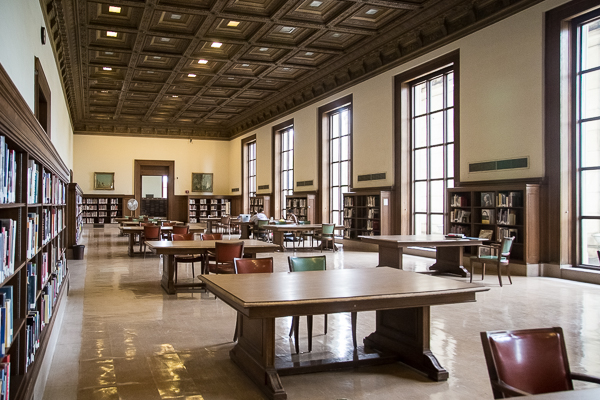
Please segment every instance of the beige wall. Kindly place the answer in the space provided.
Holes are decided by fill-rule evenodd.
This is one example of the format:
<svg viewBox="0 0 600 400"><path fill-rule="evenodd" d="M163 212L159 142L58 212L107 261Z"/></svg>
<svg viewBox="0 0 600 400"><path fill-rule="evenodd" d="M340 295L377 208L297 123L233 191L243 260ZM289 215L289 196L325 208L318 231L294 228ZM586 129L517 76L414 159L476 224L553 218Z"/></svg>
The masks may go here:
<svg viewBox="0 0 600 400"><path fill-rule="evenodd" d="M213 173L213 195L227 195L231 193L229 156L230 144L225 141L218 141L179 139L163 139L101 136L74 135L74 181L78 183L85 194L96 193L107 195L107 191L93 191L93 180L94 172L115 172L115 194L133 194L134 188L134 160L158 160L175 161L175 195L185 195L186 190L190 191L189 195L196 194L191 192L191 173Z"/></svg>
<svg viewBox="0 0 600 400"><path fill-rule="evenodd" d="M15 16L1 18L0 31L0 63L7 72L13 82L33 112L34 108L34 62L35 56L39 58L51 91L51 140L68 169L73 167L73 132L67 107L49 37L46 45L42 45L40 37L41 27L45 26L39 0L1 0L0 5L0 16Z"/></svg>

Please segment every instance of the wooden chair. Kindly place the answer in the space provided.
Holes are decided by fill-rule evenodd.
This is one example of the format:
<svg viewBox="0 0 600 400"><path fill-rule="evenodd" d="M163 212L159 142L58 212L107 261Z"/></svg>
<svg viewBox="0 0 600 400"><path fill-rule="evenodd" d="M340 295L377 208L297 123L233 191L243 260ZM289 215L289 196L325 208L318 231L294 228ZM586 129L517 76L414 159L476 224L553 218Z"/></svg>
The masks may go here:
<svg viewBox="0 0 600 400"><path fill-rule="evenodd" d="M146 241L161 241L160 227L156 225L152 224L150 225L143 225L143 231L142 236L140 240L140 249L143 244L143 254L145 260L146 252Z"/></svg>
<svg viewBox="0 0 600 400"><path fill-rule="evenodd" d="M267 258L259 258L255 259L247 258L233 258L235 274L263 273L273 273L273 257ZM238 311L237 315L236 326L233 341L237 341L239 334L239 328L241 315Z"/></svg>
<svg viewBox="0 0 600 400"><path fill-rule="evenodd" d="M303 242L308 238L310 237L311 241L311 249L313 246L313 242L315 233L314 230L308 230L304 231L301 231L300 234ZM299 221L298 224L301 225L309 225L312 223L309 221Z"/></svg>
<svg viewBox="0 0 600 400"><path fill-rule="evenodd" d="M189 232L189 226L185 225L174 225L172 231L172 235L179 234L188 234Z"/></svg>
<svg viewBox="0 0 600 400"><path fill-rule="evenodd" d="M323 242L331 242L333 251L336 251L334 234L335 224L322 224L322 228L321 232L315 233L314 238L320 241L320 245L321 253L323 250Z"/></svg>
<svg viewBox="0 0 600 400"><path fill-rule="evenodd" d="M171 240L172 231L168 231L164 230L166 231L161 231L161 236L162 238L167 240ZM162 222L161 225L162 227L166 227L168 226L173 227L174 225L173 223L167 222Z"/></svg>
<svg viewBox="0 0 600 400"><path fill-rule="evenodd" d="M177 283L178 271L178 263L191 263L192 267L192 281L195 277L194 262L202 262L204 258L200 253L196 255L174 255L174 282ZM172 234L172 241L187 240L194 240L194 233L187 233L185 234Z"/></svg>
<svg viewBox="0 0 600 400"><path fill-rule="evenodd" d="M513 237L503 237L501 242L488 245L482 245L478 246L476 255L470 257L471 266L471 273L470 282L472 282L474 270L474 263L482 263L482 280L484 279L485 273L485 264L496 264L498 273L499 284L502 288L502 283L501 266L506 266L507 273L510 284L512 284L512 280L510 275L509 258L512 245L515 238ZM491 254L482 254L482 249L489 253Z"/></svg>
<svg viewBox="0 0 600 400"><path fill-rule="evenodd" d="M264 227L270 222L267 220L257 220L255 224L253 235L255 239L260 240L269 241L269 231Z"/></svg>
<svg viewBox="0 0 600 400"><path fill-rule="evenodd" d="M495 399L536 394L573 390L573 379L596 383L600 384L600 378L570 372L562 327L549 328L520 330L510 331L492 331L480 333L484 352L493 392Z"/></svg>
<svg viewBox="0 0 600 400"><path fill-rule="evenodd" d="M239 242L216 242L215 247L215 263L208 263L208 272L219 274L235 274L235 269L233 261L236 258L243 258L244 241Z"/></svg>
<svg viewBox="0 0 600 400"><path fill-rule="evenodd" d="M222 229L224 234L226 230L229 236L231 235L231 231L230 216L223 216L225 217L221 217L221 219L219 223L218 222L217 227Z"/></svg>
<svg viewBox="0 0 600 400"><path fill-rule="evenodd" d="M326 270L326 256L300 257L293 257L289 256L288 259L290 272L313 271ZM299 316L292 316L292 324L289 335L291 337L294 333L295 349L297 354L299 354ZM307 315L308 346L309 352L312 351L312 339L313 315ZM353 344L354 348L357 349L356 330L357 312L351 312L351 321ZM324 333L327 334L327 313L324 316Z"/></svg>
<svg viewBox="0 0 600 400"><path fill-rule="evenodd" d="M200 236L201 240L223 240L223 234L221 233L201 233ZM215 253L212 251L207 251L206 255L207 259L206 262L215 261Z"/></svg>

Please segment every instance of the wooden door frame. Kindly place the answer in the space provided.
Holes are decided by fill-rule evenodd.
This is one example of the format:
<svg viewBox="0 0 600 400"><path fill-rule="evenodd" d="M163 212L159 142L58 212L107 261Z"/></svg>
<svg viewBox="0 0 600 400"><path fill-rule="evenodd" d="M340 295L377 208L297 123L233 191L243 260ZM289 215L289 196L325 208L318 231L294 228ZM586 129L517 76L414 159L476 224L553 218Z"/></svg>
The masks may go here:
<svg viewBox="0 0 600 400"><path fill-rule="evenodd" d="M134 160L134 197L141 206L141 179L142 167L149 166L168 167L167 202L168 205L167 218L172 219L175 212L174 179L174 169L175 163L174 161L158 160ZM135 213L135 216L139 216L140 210L139 206Z"/></svg>

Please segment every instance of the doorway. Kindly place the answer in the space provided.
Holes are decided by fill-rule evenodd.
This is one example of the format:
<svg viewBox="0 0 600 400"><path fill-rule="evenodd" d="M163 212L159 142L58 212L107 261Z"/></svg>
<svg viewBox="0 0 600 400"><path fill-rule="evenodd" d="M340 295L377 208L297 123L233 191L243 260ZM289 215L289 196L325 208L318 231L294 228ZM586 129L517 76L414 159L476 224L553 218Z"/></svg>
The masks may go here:
<svg viewBox="0 0 600 400"><path fill-rule="evenodd" d="M173 219L174 193L174 161L150 160L135 160L134 173L134 194L136 199L140 205L136 211L136 215L146 215L154 217L162 217L168 219Z"/></svg>

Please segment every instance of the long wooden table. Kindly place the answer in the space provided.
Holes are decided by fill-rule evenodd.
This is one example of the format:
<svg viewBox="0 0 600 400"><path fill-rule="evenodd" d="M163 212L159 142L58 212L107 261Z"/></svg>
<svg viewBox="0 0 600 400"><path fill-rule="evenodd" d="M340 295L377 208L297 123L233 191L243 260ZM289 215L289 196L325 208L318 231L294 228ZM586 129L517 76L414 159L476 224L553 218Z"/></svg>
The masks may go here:
<svg viewBox="0 0 600 400"><path fill-rule="evenodd" d="M254 222L243 222L239 220L232 220L229 222L233 225L238 225L240 229L240 239L249 239L250 237L250 227L254 225Z"/></svg>
<svg viewBox="0 0 600 400"><path fill-rule="evenodd" d="M168 294L176 294L177 289L186 289L204 287L203 283L174 283L174 255L205 254L209 251L215 251L215 242L229 242L225 240L216 241L212 240L195 240L193 241L147 241L146 244L154 253L164 255L163 260L163 272L161 281L161 285ZM244 240L244 256L255 257L257 253L273 252L279 248L274 244L256 240ZM202 271L207 271L205 260L202 266ZM234 242L238 242L241 240L230 240Z"/></svg>
<svg viewBox="0 0 600 400"><path fill-rule="evenodd" d="M486 239L470 238L459 239L455 238L447 238L443 235L388 235L384 236L359 236L362 241L379 245L379 266L387 266L395 268L402 269L403 247L436 247L436 263L428 268L434 273L449 273L459 275L464 277L469 276L468 272L463 266L463 248L466 246L476 246L488 241Z"/></svg>
<svg viewBox="0 0 600 400"><path fill-rule="evenodd" d="M136 254L134 250L134 246L136 241L136 237L140 236L144 230L143 226L135 225L137 226L124 226L122 229L123 235L128 235L128 254L131 258ZM199 224L189 224L189 233L204 233L204 227ZM172 231L173 227L171 226L161 226L161 232L165 232Z"/></svg>
<svg viewBox="0 0 600 400"><path fill-rule="evenodd" d="M198 217L197 220L206 223L206 233L213 233L213 223L219 223L221 222L221 218L206 217Z"/></svg>
<svg viewBox="0 0 600 400"><path fill-rule="evenodd" d="M315 372L356 366L400 361L422 372L435 381L447 380L448 374L430 350L430 307L434 305L474 302L476 293L489 290L482 286L390 268L370 268L366 269L330 270L295 273L286 273L234 275L203 275L199 277L205 284L208 290L238 311L239 336L237 344L230 352L230 357L263 391L270 399L286 399L287 395L278 376L300 373ZM336 355L332 355L333 359L298 362L289 361L275 355L275 318L293 315L304 315L377 310L375 331L363 340L365 347L378 351L369 353L361 348L345 360Z"/></svg>
<svg viewBox="0 0 600 400"><path fill-rule="evenodd" d="M269 230L273 232L273 243L279 245L283 251L284 249L284 233L292 232L290 233L305 231L313 231L322 229L323 224L287 224L283 225L268 224L262 228ZM337 230L341 230L345 228L340 225L336 225L334 229Z"/></svg>

